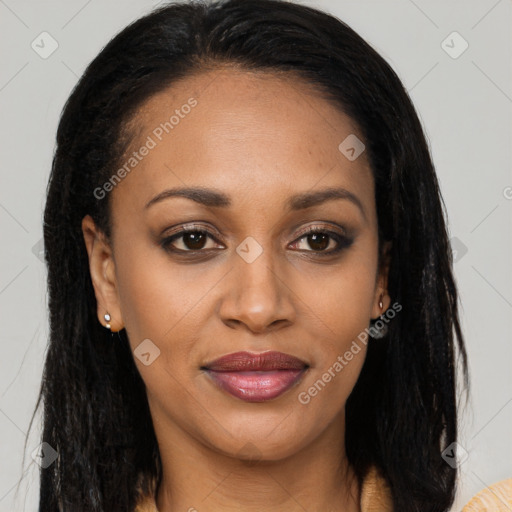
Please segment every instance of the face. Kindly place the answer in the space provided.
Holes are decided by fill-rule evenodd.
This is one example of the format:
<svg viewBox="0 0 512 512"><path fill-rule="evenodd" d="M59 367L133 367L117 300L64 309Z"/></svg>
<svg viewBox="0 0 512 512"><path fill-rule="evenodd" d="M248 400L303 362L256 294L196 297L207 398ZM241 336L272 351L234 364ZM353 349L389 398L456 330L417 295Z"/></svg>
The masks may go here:
<svg viewBox="0 0 512 512"><path fill-rule="evenodd" d="M112 188L112 240L109 246L88 216L82 221L101 324L108 310L113 332L125 327L136 363L145 384L156 430L183 435L221 454L236 455L249 446L264 459L282 459L304 448L331 424L343 425L345 403L360 373L367 346L359 341L359 351L351 350L356 339L381 312L378 298L386 289L386 271L378 268L378 239L373 177L365 152L355 159L340 145L348 136L364 139L353 121L302 83L268 74L255 74L221 69L186 79L148 100L136 114L137 135L123 163L128 170ZM248 400L224 390L204 367L219 357L241 351L256 353L278 351L299 359L306 366L284 391L271 398L267 385L275 391L275 375L251 384L260 390ZM199 188L204 192L173 196L170 189ZM383 295L384 311L390 298ZM331 379L322 377L330 369ZM245 374L248 381L257 374Z"/></svg>

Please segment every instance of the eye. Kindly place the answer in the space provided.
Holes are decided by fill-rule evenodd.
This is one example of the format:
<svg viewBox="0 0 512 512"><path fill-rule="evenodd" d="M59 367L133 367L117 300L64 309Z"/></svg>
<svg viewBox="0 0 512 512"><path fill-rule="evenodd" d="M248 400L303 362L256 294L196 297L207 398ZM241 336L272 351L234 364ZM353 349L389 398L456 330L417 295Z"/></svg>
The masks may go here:
<svg viewBox="0 0 512 512"><path fill-rule="evenodd" d="M160 243L165 250L172 252L193 252L211 249L216 247L205 247L208 239L216 241L213 235L206 230L192 227L185 229L166 238ZM182 247L176 247L175 240L180 242L176 245L180 245Z"/></svg>
<svg viewBox="0 0 512 512"><path fill-rule="evenodd" d="M353 242L353 239L325 228L317 227L309 227L303 231L298 239L292 243L292 248L297 249L300 244L308 244L312 250L304 249L304 252L308 252L315 253L320 256L326 256L335 254L350 246ZM219 248L215 245L208 247L208 241L218 242L213 234L206 230L199 227L191 226L163 239L160 245L168 252L177 253L184 253L188 252L193 253L207 252L209 250ZM220 248L225 248L220 243ZM331 250L327 250L330 246Z"/></svg>
<svg viewBox="0 0 512 512"><path fill-rule="evenodd" d="M301 236L293 244L295 249L304 240L313 250L306 249L306 252L312 252L322 256L333 255L348 247L353 243L353 239L347 237L338 233L323 228L315 227L311 227L302 232ZM330 250L326 250L332 245L331 242L334 242L334 248Z"/></svg>

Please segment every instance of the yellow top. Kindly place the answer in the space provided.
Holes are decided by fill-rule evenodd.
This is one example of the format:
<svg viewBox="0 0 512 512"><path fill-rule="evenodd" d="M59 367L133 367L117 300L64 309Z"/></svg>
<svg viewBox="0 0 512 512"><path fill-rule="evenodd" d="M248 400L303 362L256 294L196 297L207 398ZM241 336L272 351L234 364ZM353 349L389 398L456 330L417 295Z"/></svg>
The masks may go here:
<svg viewBox="0 0 512 512"><path fill-rule="evenodd" d="M363 483L361 495L361 508L362 512L392 512L392 504L390 496L390 492L386 482L379 474L376 468L372 468ZM159 512L156 506L155 499L151 496L147 496L144 500L139 503L134 512Z"/></svg>
<svg viewBox="0 0 512 512"><path fill-rule="evenodd" d="M510 512L512 509L512 477L494 484L484 489L471 499L469 503L463 508L462 512Z"/></svg>
<svg viewBox="0 0 512 512"><path fill-rule="evenodd" d="M479 493L463 508L461 512L510 512L512 509L512 478L490 486ZM393 512L391 496L389 488L385 480L380 474L376 468L372 468L363 482L361 493L361 512ZM136 507L135 512L159 512L156 506L155 499L151 496L146 496Z"/></svg>

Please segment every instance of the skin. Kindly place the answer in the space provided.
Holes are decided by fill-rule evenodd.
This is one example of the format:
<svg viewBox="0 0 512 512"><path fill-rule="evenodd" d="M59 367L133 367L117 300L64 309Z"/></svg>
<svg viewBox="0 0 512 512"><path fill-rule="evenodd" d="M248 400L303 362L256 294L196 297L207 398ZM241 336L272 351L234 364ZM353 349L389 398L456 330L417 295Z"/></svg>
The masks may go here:
<svg viewBox="0 0 512 512"><path fill-rule="evenodd" d="M253 73L227 68L192 76L149 99L135 114L138 134L130 150L140 148L147 136L192 96L199 102L112 191L112 238L110 244L88 215L82 224L98 306L98 320L105 326L104 313L109 312L113 332L126 328L132 350L149 337L161 353L149 366L133 357L144 381L163 464L163 482L155 500L160 511L230 511L360 511L358 488L344 450L345 404L361 370L367 348L360 342L361 350L308 404L299 403L298 394L309 389L366 328L389 307L390 299L386 293L388 264L378 269L377 221L373 178L365 153L350 162L337 147L351 133L364 140L355 123L300 80L266 73ZM296 356L311 365L299 384L274 400L256 403L245 402L218 389L199 367L223 355L242 350L257 352L275 350ZM167 252L159 243L191 221L214 235L203 243L206 256ZM231 196L231 207L207 207L183 197L166 198L145 209L146 203L166 189L187 186L208 187ZM285 202L294 194L321 190L328 187L343 187L358 197L365 213L348 199L333 199L303 210L287 211ZM299 232L310 225L343 235L343 227L354 241L337 254L321 257L339 244L332 237L322 246ZM235 250L248 237L253 237L264 251L249 264ZM200 246L181 236L170 246L187 251ZM378 304L383 292L383 310Z"/></svg>

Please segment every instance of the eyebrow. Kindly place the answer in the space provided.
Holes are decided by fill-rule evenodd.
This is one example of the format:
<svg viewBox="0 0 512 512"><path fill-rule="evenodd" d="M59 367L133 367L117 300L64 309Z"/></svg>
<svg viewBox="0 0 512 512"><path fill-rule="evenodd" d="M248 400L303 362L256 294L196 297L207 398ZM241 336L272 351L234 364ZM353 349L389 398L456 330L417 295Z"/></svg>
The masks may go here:
<svg viewBox="0 0 512 512"><path fill-rule="evenodd" d="M286 202L286 207L288 211L296 211L316 206L330 200L341 199L350 201L358 207L365 219L367 218L365 210L362 203L356 195L344 188L340 187L336 188L331 187L315 191L301 193L291 196ZM166 199L174 197L183 197L194 201L208 207L229 208L232 204L230 197L224 193L211 189L200 187L186 187L180 188L167 189L153 197L145 206L146 209L155 204Z"/></svg>

